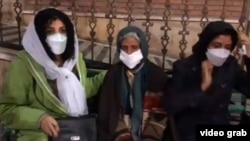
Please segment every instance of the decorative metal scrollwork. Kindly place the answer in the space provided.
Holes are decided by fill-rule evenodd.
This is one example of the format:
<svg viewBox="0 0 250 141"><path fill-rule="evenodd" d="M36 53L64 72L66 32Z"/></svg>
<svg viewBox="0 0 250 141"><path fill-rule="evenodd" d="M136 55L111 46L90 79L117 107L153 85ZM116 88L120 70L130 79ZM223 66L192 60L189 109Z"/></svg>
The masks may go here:
<svg viewBox="0 0 250 141"><path fill-rule="evenodd" d="M21 47L21 37L22 39L21 34L21 18L22 20L21 16L22 10L22 5L19 0L16 0L13 6L14 6L14 10L16 14L16 18L18 31L18 38L19 44Z"/></svg>
<svg viewBox="0 0 250 141"><path fill-rule="evenodd" d="M128 25L132 25L130 24L135 21L135 20L132 15L134 8L133 9L134 5L134 4L133 0L127 0L129 1L125 4L127 4L127 7L128 17L124 20L128 22Z"/></svg>
<svg viewBox="0 0 250 141"><path fill-rule="evenodd" d="M168 34L168 31L172 29L169 26L169 21L171 14L170 7L171 9L170 1L168 0L166 0L165 5L165 9L163 14L164 26L161 27L161 30L164 32L162 37L161 38L161 43L163 47L162 50L162 56L163 54L162 63L162 68L165 68L165 60L166 56L168 49L167 51L167 46L169 43L170 38Z"/></svg>
<svg viewBox="0 0 250 141"><path fill-rule="evenodd" d="M96 9L95 8L95 0L92 0L90 12L91 14L89 20L90 33L89 31L91 42L91 59L94 60L94 46L95 36L96 34L95 29L97 25L97 20L95 16Z"/></svg>
<svg viewBox="0 0 250 141"><path fill-rule="evenodd" d="M179 31L179 35L183 36L181 37L183 38L179 41L180 55L179 53L180 58L185 58L185 50L187 47L187 43L188 43L186 39L186 36L189 35L189 30L188 32L187 27L189 23L188 5L188 0L185 0L184 13L181 18L181 24L183 27L181 31Z"/></svg>
<svg viewBox="0 0 250 141"><path fill-rule="evenodd" d="M76 14L76 13L78 9L78 7L76 5L76 0L71 0L71 2L69 6L69 10L71 10L72 16L71 14L71 19L75 26L76 27L77 26L77 22L78 18Z"/></svg>
<svg viewBox="0 0 250 141"><path fill-rule="evenodd" d="M205 1L202 11L202 16L200 21L200 25L202 29L206 26L209 21L208 16L208 7L207 9L208 0L205 0Z"/></svg>
<svg viewBox="0 0 250 141"><path fill-rule="evenodd" d="M109 23L107 25L108 38L107 39L109 43L109 61L110 65L112 61L112 48L113 38L114 40L113 36L115 28L115 26L113 22L113 20L115 17L114 11L115 7L114 9L115 0L108 0L109 13L107 15L106 13L106 18L110 19L109 20Z"/></svg>
<svg viewBox="0 0 250 141"><path fill-rule="evenodd" d="M148 45L151 37L151 33L150 30L149 30L152 25L153 27L153 21L152 23L150 18L152 13L152 9L151 4L152 6L152 0L146 0L145 12L144 14L146 17L146 21L143 23L144 24L142 25L146 27L145 32L146 37L147 41Z"/></svg>

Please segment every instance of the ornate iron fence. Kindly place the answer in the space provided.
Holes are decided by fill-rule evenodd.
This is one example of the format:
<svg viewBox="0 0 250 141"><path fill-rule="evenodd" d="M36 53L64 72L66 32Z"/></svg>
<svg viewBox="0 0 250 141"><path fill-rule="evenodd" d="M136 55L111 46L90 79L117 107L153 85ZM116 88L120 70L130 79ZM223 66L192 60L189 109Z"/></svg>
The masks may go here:
<svg viewBox="0 0 250 141"><path fill-rule="evenodd" d="M121 0L125 6L126 10L123 14L119 14L119 9L116 5L118 2L115 0L106 0L107 7L105 7L104 14L100 14L100 9L97 15L99 7L97 5L99 1L95 0L87 1L85 12L79 5L80 0L70 0L66 1L52 0L33 0L33 5L32 9L34 15L41 7L46 7L51 6L60 8L64 7L63 11L64 10L68 11L71 18L75 25L77 25L79 17L88 17L89 35L90 44L91 48L91 58L94 59L94 44L96 40L97 30L98 18L104 18L108 19L108 23L106 26L107 38L109 53L109 58L108 56L109 63L112 63L111 59L112 50L112 46L114 42L115 34L114 35L115 30L118 30L115 24L114 20L120 19L127 22L127 25L131 25L137 21L143 21L141 26L145 28L145 34L147 38L148 44L152 39L152 27L155 22L160 22L163 24L158 28L163 32L159 36L160 42L162 46L160 52L163 60L161 66L165 69L165 61L168 51L171 47L169 45L172 39L169 32L173 30L170 25L171 21L179 22L181 26L181 30L177 32L181 38L179 41L179 57L183 59L186 55L185 52L188 46L188 42L187 36L191 35L189 27L190 22L198 22L201 29L211 20L209 8L209 0L199 0L203 2L200 12L200 16L194 20L192 14L190 14L190 2L194 3L193 0L182 0L181 7L184 7L180 10L181 14L174 16L178 18L173 18L173 10L172 6L176 6L169 0L164 0L164 7L161 13L156 16L154 12L155 8L152 0L145 0L143 7L143 16L139 15L133 11L137 10L137 2L133 0ZM242 2L241 13L236 23L237 25L237 30L249 33L249 14L250 0L238 0ZM16 0L13 5L13 10L15 13L16 21L18 32L18 44L21 45L21 41L22 35L21 31L22 21L22 16L24 9L23 7L27 7L27 1ZM219 14L220 20L227 20L227 2L231 1L223 0L222 10ZM0 22L3 18L2 8L4 7L3 0L0 0ZM0 41L4 42L3 38L2 29L2 24L0 24Z"/></svg>

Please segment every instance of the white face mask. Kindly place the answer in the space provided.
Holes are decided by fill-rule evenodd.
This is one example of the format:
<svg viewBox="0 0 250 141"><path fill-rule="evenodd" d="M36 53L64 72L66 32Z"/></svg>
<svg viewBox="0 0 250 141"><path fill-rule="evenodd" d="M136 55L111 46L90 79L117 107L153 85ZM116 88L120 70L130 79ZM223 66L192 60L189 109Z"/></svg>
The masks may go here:
<svg viewBox="0 0 250 141"><path fill-rule="evenodd" d="M138 49L138 50L132 53L133 54L128 54L122 50L121 49L120 55L119 57L122 62L130 69L133 69L136 65L140 63L140 62L143 58L143 57L142 53L140 49Z"/></svg>
<svg viewBox="0 0 250 141"><path fill-rule="evenodd" d="M51 49L51 50L54 54L59 55L63 53L65 51L66 47L67 39L66 35L60 34L61 33L57 33L52 35L47 36L46 41Z"/></svg>
<svg viewBox="0 0 250 141"><path fill-rule="evenodd" d="M228 50L223 48L219 48L217 49L208 49L206 53L206 55L208 59L213 65L218 67L223 65L223 64L229 56L231 52Z"/></svg>

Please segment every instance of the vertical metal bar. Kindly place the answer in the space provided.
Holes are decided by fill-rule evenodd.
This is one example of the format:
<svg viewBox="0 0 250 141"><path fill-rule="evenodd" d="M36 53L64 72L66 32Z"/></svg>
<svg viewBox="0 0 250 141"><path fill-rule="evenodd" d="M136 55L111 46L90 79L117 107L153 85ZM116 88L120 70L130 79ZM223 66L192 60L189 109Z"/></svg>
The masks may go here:
<svg viewBox="0 0 250 141"><path fill-rule="evenodd" d="M188 43L186 39L186 36L189 35L189 30L188 32L187 27L189 23L189 20L188 7L189 9L188 4L188 0L185 0L184 12L181 18L181 24L183 27L181 31L179 31L179 35L183 36L181 37L183 38L179 41L179 45L180 53L179 55L181 59L184 58L185 58L185 50L187 47L187 43Z"/></svg>
<svg viewBox="0 0 250 141"><path fill-rule="evenodd" d="M131 23L135 21L132 15L134 8L133 9L134 4L133 0L128 0L127 4L126 2L127 8L128 17L124 20L128 22L128 26L132 24Z"/></svg>
<svg viewBox="0 0 250 141"><path fill-rule="evenodd" d="M2 10L3 4L3 0L0 0L0 40L2 43L3 39L3 32L2 29L3 31L2 26L2 19L3 15Z"/></svg>
<svg viewBox="0 0 250 141"><path fill-rule="evenodd" d="M146 0L145 12L144 15L146 16L146 20L147 21L143 22L143 26L147 27L146 28L145 33L148 45L151 38L151 34L150 30L149 30L152 25L153 27L153 21L152 23L150 18L152 13L152 8L151 3L152 5L152 0Z"/></svg>
<svg viewBox="0 0 250 141"><path fill-rule="evenodd" d="M226 0L223 0L223 7L222 12L220 17L222 21L224 21L226 17L225 8L226 10Z"/></svg>
<svg viewBox="0 0 250 141"><path fill-rule="evenodd" d="M204 28L207 24L209 22L208 15L208 7L207 9L208 0L205 0L205 1L202 11L202 16L200 21L200 25L203 30Z"/></svg>
<svg viewBox="0 0 250 141"><path fill-rule="evenodd" d="M161 27L161 30L164 32L162 37L161 38L161 43L163 47L162 50L162 56L163 54L162 62L162 66L163 70L165 67L165 63L166 59L165 61L166 56L168 49L167 51L167 46L169 43L170 38L168 34L168 31L172 29L169 26L169 21L171 14L170 8L171 8L170 2L171 1L167 0L165 2L165 9L163 13L164 26Z"/></svg>
<svg viewBox="0 0 250 141"><path fill-rule="evenodd" d="M95 0L92 0L90 12L91 14L89 19L89 23L90 31L89 33L91 38L91 59L94 60L94 46L95 36L96 34L95 29L97 25L97 20L95 16L96 9L95 8Z"/></svg>
<svg viewBox="0 0 250 141"><path fill-rule="evenodd" d="M110 19L109 20L109 23L107 25L108 39L107 37L109 44L109 64L111 64L112 58L112 48L113 38L114 40L113 35L115 27L114 23L113 22L113 18L115 18L114 9L115 0L108 0L109 13L107 15L106 13L106 18Z"/></svg>
<svg viewBox="0 0 250 141"><path fill-rule="evenodd" d="M21 32L21 23L22 17L21 19L22 8L22 4L18 1L20 0L16 0L14 4L14 10L16 14L16 18L18 31L18 36L19 46L21 46L21 37L22 39L21 35L22 37Z"/></svg>
<svg viewBox="0 0 250 141"><path fill-rule="evenodd" d="M78 18L76 14L76 13L78 9L78 7L76 5L76 0L71 0L71 2L69 6L69 10L71 10L71 15L72 13L71 18L71 19L76 29L77 23Z"/></svg>

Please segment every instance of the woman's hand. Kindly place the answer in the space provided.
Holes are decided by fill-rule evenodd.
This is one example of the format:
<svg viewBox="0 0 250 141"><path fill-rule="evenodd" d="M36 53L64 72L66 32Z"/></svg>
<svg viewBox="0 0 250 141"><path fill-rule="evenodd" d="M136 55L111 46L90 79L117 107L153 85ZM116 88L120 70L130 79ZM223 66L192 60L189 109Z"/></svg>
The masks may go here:
<svg viewBox="0 0 250 141"><path fill-rule="evenodd" d="M43 116L40 122L40 127L42 130L44 132L48 135L52 137L57 137L60 129L58 124L56 120L52 117L46 114L46 115Z"/></svg>
<svg viewBox="0 0 250 141"><path fill-rule="evenodd" d="M213 68L214 66L207 60L206 60L202 62L202 81L201 88L204 92L205 91L209 88L212 83L212 74Z"/></svg>

